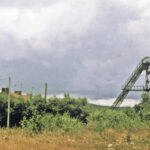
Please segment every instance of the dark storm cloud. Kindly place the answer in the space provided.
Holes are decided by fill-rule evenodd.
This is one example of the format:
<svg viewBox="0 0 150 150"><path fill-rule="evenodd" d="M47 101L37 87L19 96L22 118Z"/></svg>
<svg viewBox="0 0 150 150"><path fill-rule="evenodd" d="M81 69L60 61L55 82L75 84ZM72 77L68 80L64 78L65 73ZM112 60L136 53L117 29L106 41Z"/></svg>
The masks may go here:
<svg viewBox="0 0 150 150"><path fill-rule="evenodd" d="M0 68L4 73L13 72L14 82L23 82L28 85L26 87L34 85L34 86L42 88L43 83L47 81L49 85L49 93L62 93L67 92L89 96L96 98L107 98L116 97L119 92L122 85L139 61L146 55L150 55L149 35L150 31L146 21L150 16L145 9L146 5L139 9L139 5L135 0L134 2L117 0L102 1L95 0L91 2L91 0L84 0L76 1L72 0L68 1L32 1L19 1L15 0L13 5L8 1L0 1L1 4L6 7L1 7L0 11L5 13L7 17L11 18L7 20L5 17L0 17L1 24L0 27L0 41L1 63ZM32 7L36 5L39 9L36 13L33 9L27 6ZM20 11L20 6L27 7ZM10 9L6 9L8 5ZM47 4L48 8L44 5Z"/></svg>

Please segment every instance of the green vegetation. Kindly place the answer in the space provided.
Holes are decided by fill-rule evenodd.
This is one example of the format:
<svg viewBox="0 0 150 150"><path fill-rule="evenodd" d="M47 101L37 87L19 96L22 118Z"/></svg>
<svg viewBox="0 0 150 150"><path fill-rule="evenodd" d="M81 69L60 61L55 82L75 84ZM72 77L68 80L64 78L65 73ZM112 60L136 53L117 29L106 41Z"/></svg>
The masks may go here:
<svg viewBox="0 0 150 150"><path fill-rule="evenodd" d="M44 131L51 131L62 130L66 132L71 131L71 132L83 129L86 129L97 132L102 133L109 129L125 129L129 130L131 129L135 130L141 128L145 128L150 129L150 94L144 93L142 96L142 100L140 104L136 105L134 108L126 107L122 109L112 109L108 107L99 107L94 105L88 104L86 98L74 98L69 96L69 94L65 94L63 98L58 98L54 96L48 99L48 103L39 95L33 95L32 99L28 100L23 100L25 99L11 97L11 108L10 123L11 127L21 127L36 133ZM6 127L7 115L7 95L1 92L0 97L0 124L2 127Z"/></svg>

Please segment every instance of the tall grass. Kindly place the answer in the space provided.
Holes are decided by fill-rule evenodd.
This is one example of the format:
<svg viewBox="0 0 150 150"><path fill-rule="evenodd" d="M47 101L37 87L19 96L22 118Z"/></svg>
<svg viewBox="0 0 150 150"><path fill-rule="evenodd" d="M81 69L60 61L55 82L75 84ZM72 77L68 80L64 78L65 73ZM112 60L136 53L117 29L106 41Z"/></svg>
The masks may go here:
<svg viewBox="0 0 150 150"><path fill-rule="evenodd" d="M150 136L150 130L146 129L141 129L135 132L136 131L131 131L123 129L108 129L106 133L101 135L99 133L91 131L86 130L86 129L79 133L73 132L75 133L65 132L61 130L60 130L49 132L43 132L40 134L32 134L23 129L18 128L13 129L13 128L8 130L4 129L0 129L0 149L5 150L50 150L82 150L80 149L89 150L106 150L110 149L119 150L149 150L150 148L150 144L149 140Z"/></svg>

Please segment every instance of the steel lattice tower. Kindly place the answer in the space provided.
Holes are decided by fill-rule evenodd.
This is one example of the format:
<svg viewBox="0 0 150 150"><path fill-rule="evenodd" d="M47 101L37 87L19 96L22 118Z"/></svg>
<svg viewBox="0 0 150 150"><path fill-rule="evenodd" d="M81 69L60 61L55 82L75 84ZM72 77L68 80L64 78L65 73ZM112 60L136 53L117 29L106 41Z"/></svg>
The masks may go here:
<svg viewBox="0 0 150 150"><path fill-rule="evenodd" d="M149 79L150 71L150 57L146 57L142 59L133 72L124 85L122 89L122 91L116 100L113 104L112 107L119 107L127 95L128 95L129 91L141 91L150 92L150 88L149 83L150 83ZM138 79L141 74L145 69L146 74L145 85L141 86L134 86L135 83Z"/></svg>

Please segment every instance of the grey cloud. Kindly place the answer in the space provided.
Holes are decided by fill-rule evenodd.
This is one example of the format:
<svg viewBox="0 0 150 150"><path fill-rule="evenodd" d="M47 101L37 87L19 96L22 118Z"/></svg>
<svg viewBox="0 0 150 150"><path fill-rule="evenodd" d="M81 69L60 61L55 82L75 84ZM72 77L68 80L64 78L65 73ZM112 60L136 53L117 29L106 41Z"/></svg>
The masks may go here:
<svg viewBox="0 0 150 150"><path fill-rule="evenodd" d="M13 2L10 0L0 0L1 7L2 6L4 6L9 7L7 6L12 7L29 7L27 8L35 7L39 7L44 6L51 5L55 3L61 1L59 0L37 0L39 1L33 0L28 1L24 0L13 0Z"/></svg>
<svg viewBox="0 0 150 150"><path fill-rule="evenodd" d="M123 5L119 2L110 3L106 1L101 1L96 11L96 16L94 13L94 19L88 24L88 28L85 27L85 31L81 32L69 30L64 30L63 26L56 26L56 31L54 36L47 28L43 34L45 35L44 40L39 39L38 42L44 42L46 46L43 48L38 46L38 52L32 44L36 41L36 37L31 39L21 40L19 39L11 33L7 34L5 32L3 38L1 41L0 51L5 51L0 58L2 59L0 69L4 70L4 74L8 72L13 72L12 76L13 76L14 83L23 82L28 90L32 85L41 88L37 91L42 91L44 82L48 81L49 87L49 93L54 93L67 92L98 98L109 98L116 97L120 90L123 84L142 57L150 55L149 46L147 38L149 39L149 34L146 29L137 29L136 34L131 33L129 27L130 22L142 22L140 12L135 6L128 7L130 4ZM3 59L7 54L10 59ZM143 34L138 34L139 30L140 30ZM129 97L135 97L134 94ZM31 4L35 4L33 0ZM68 22L67 20L63 25ZM10 49L14 49L11 52ZM146 36L144 34L147 33Z"/></svg>

